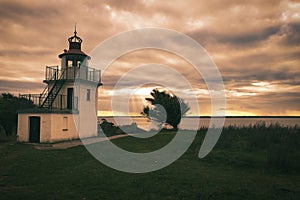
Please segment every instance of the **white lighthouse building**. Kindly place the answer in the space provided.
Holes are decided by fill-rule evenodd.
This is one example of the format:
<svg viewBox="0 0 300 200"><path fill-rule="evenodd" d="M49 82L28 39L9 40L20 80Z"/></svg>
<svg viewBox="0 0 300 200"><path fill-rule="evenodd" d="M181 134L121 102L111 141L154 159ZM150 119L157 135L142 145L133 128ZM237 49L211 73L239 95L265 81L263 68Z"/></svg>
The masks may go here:
<svg viewBox="0 0 300 200"><path fill-rule="evenodd" d="M43 82L47 84L44 90L41 94L23 94L19 96L34 102L38 106L34 109L18 111L18 140L21 142L32 142L36 143L43 142L52 142L75 139L79 138L92 137L97 135L97 95L98 88L101 84L101 71L88 67L88 62L91 58L81 50L82 39L78 36L75 27L74 35L68 39L69 45L69 49L58 56L61 60L61 66L46 66L45 78Z"/></svg>

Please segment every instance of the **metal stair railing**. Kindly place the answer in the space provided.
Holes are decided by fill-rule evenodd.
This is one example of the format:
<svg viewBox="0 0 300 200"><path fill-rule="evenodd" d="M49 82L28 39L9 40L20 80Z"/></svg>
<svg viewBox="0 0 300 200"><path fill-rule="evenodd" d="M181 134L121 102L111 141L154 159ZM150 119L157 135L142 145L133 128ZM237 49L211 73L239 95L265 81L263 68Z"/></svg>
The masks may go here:
<svg viewBox="0 0 300 200"><path fill-rule="evenodd" d="M64 77L65 69L61 72L59 79L55 79L55 83L54 81L52 88L51 86L50 92L49 90L48 92L49 86L46 87L40 96L40 107L46 107L50 109L52 108L52 105L55 99L62 87L65 81Z"/></svg>

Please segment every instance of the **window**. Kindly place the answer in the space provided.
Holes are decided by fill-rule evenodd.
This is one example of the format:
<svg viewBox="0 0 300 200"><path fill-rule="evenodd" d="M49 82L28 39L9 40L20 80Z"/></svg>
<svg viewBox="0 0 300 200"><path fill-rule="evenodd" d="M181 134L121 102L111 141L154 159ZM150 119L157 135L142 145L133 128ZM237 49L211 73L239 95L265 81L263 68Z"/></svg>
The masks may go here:
<svg viewBox="0 0 300 200"><path fill-rule="evenodd" d="M67 88L67 109L71 110L72 108L73 110L74 104L74 93L73 88Z"/></svg>
<svg viewBox="0 0 300 200"><path fill-rule="evenodd" d="M76 66L79 67L80 67L81 63L81 61L77 61L77 62Z"/></svg>
<svg viewBox="0 0 300 200"><path fill-rule="evenodd" d="M87 101L90 101L90 89L87 89L87 96L86 97Z"/></svg>
<svg viewBox="0 0 300 200"><path fill-rule="evenodd" d="M72 65L72 60L67 60L67 65L68 67L72 67L73 63Z"/></svg>
<svg viewBox="0 0 300 200"><path fill-rule="evenodd" d="M68 131L68 117L63 117L63 129L61 130L65 131Z"/></svg>

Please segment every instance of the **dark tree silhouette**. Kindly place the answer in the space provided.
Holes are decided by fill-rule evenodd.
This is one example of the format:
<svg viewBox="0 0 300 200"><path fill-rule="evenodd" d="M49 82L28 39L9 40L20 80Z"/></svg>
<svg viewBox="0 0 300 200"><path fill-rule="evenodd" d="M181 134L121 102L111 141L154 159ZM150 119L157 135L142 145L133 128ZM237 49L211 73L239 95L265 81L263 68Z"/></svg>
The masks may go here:
<svg viewBox="0 0 300 200"><path fill-rule="evenodd" d="M157 89L153 89L151 93L152 98L145 98L150 105L145 106L142 113L141 114L145 116L154 121L161 122L166 121L164 122L170 125L175 129L178 129L178 125L180 122L182 117L188 112L190 108L187 103L185 103L183 99L180 98L173 94L168 93L165 91L160 91Z"/></svg>
<svg viewBox="0 0 300 200"><path fill-rule="evenodd" d="M23 98L19 98L9 93L2 93L0 96L0 125L4 128L6 135L10 135L13 134L14 130L16 130L17 122L17 110L22 109L30 108L34 108L35 106L32 101Z"/></svg>

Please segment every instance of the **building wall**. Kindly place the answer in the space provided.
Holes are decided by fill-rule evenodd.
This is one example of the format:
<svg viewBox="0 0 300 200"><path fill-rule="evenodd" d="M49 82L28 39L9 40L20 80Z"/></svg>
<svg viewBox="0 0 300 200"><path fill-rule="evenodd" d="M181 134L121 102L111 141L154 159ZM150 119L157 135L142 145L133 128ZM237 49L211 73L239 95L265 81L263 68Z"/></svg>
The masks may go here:
<svg viewBox="0 0 300 200"><path fill-rule="evenodd" d="M81 138L97 136L97 86L94 84L80 83L75 86L75 89L74 94L79 97L78 98L78 107L79 111L78 122L78 131ZM89 90L90 95L90 99L88 101L87 98L87 94L88 94L87 90Z"/></svg>
<svg viewBox="0 0 300 200"><path fill-rule="evenodd" d="M18 113L18 140L21 142L29 142L29 117L34 117L32 116L40 117L40 142L52 142L82 138L97 136L97 86L92 84L82 83L74 85L72 82L63 86L61 93L66 95L67 88L74 87L74 95L78 97L78 109L79 113L74 114L50 113ZM87 98L88 93L87 90L89 90L90 96L89 101Z"/></svg>
<svg viewBox="0 0 300 200"><path fill-rule="evenodd" d="M17 137L18 141L23 142L28 142L29 140L29 116L26 114L18 114L18 122L17 133ZM35 115L30 115L33 116L37 116Z"/></svg>
<svg viewBox="0 0 300 200"><path fill-rule="evenodd" d="M51 127L52 127L51 115L47 114L43 114L39 117L41 117L40 122L41 123L40 126L40 142L50 142L51 140L51 129L52 131ZM28 122L28 127L29 125L29 115L27 118ZM28 134L29 136L29 131Z"/></svg>
<svg viewBox="0 0 300 200"><path fill-rule="evenodd" d="M59 93L60 94L67 95L67 88L74 88L74 96L78 98L78 113L49 113L18 113L18 140L21 142L29 142L29 117L36 116L41 118L40 125L40 142L52 142L82 138L97 136L97 95L98 97L97 89L98 91L97 83L95 83L84 81L78 81L74 84L73 82L66 82ZM88 92L90 97L88 100Z"/></svg>
<svg viewBox="0 0 300 200"><path fill-rule="evenodd" d="M77 118L75 119L76 123L75 125L77 129L79 134L81 138L97 136L97 100L98 98L97 87L96 83L83 82L79 80L74 84L73 82L69 82L65 83L61 90L59 94L67 95L67 89L69 88L73 88L74 90L74 96L78 98L78 109L79 113ZM90 96L89 100L87 100L88 91L89 89Z"/></svg>
<svg viewBox="0 0 300 200"><path fill-rule="evenodd" d="M43 143L61 141L66 140L70 140L79 138L75 124L74 120L77 114L69 114L49 113L18 113L18 142L29 142L29 117L35 116L40 118L40 142Z"/></svg>
<svg viewBox="0 0 300 200"><path fill-rule="evenodd" d="M75 128L74 116L78 115L77 114L71 115L73 114L50 114L51 118L51 137L50 142L53 142L63 140L68 140L77 139L79 138L76 127Z"/></svg>

